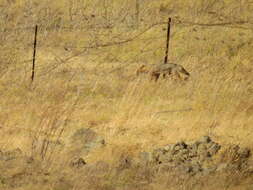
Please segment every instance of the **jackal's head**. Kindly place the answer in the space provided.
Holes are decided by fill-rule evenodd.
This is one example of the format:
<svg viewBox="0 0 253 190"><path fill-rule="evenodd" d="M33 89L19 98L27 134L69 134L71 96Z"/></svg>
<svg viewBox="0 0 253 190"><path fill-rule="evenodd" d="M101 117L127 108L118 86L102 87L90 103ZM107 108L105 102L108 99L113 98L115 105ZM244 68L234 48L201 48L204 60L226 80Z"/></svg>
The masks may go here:
<svg viewBox="0 0 253 190"><path fill-rule="evenodd" d="M136 70L136 74L137 76L142 73L148 73L149 71L148 67L145 65L143 65Z"/></svg>

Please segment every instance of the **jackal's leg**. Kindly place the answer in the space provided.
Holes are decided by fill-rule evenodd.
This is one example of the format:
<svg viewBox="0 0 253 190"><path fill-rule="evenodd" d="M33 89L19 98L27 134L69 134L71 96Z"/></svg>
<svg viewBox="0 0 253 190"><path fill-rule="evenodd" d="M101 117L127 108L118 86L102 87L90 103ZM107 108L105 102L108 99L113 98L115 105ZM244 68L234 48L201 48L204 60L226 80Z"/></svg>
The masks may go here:
<svg viewBox="0 0 253 190"><path fill-rule="evenodd" d="M175 74L180 81L182 79L178 71L175 71Z"/></svg>
<svg viewBox="0 0 253 190"><path fill-rule="evenodd" d="M159 78L160 74L158 72L155 76L155 81L156 83Z"/></svg>
<svg viewBox="0 0 253 190"><path fill-rule="evenodd" d="M156 83L159 78L160 74L160 73L151 73L151 80L155 79L154 80Z"/></svg>
<svg viewBox="0 0 253 190"><path fill-rule="evenodd" d="M168 71L168 74L171 75L172 73L172 69L171 67Z"/></svg>
<svg viewBox="0 0 253 190"><path fill-rule="evenodd" d="M172 74L172 68L170 68L169 70L168 68L168 73L167 73L170 77Z"/></svg>
<svg viewBox="0 0 253 190"><path fill-rule="evenodd" d="M185 75L186 75L185 81L186 80L190 77L190 73L186 71L182 66L180 72Z"/></svg>

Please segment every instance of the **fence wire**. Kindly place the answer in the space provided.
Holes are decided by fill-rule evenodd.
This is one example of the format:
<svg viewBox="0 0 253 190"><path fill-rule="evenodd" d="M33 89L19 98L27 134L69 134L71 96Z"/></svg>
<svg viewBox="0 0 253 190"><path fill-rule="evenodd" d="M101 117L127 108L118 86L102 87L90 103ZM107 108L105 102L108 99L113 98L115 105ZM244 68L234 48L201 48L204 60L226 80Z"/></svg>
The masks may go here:
<svg viewBox="0 0 253 190"><path fill-rule="evenodd" d="M51 61L54 62L50 68L38 67L36 68L42 71L40 76L49 74L52 71L76 57L86 53L90 49L106 48L107 47L116 46L134 41L134 40L138 39L138 41L143 41L164 39L166 35L155 36L157 37L141 39L140 36L147 32L153 28L158 26L167 25L167 22L159 22L149 25L143 27L139 26L140 30L138 33L126 39L118 40L105 43L99 43L88 45L73 45L63 46L65 45L52 44L38 43L37 48L62 48L68 51L68 49L82 49L78 53L74 53L66 58L59 58L55 57L55 59ZM230 22L205 23L185 21L174 19L172 22L172 26L185 27L193 27L197 26L205 28L216 27L221 27L236 28L246 30L253 30L253 23L247 22L246 21ZM102 24L95 24L91 25L88 25L77 27L62 26L58 27L52 27L38 26L38 33L47 32L58 32L71 31L75 32L104 29L108 29ZM26 35L30 35L27 37L33 37L34 33L35 27L15 27L13 28L0 28L0 35L7 35L13 32L17 33L20 32L26 32ZM23 47L17 47L17 49L33 49L33 42L28 42L26 43L22 43ZM31 58L28 59L20 60L19 63L27 63L32 62ZM166 47L157 47L163 49ZM173 37L173 33L171 37ZM45 35L51 35L50 34Z"/></svg>
<svg viewBox="0 0 253 190"><path fill-rule="evenodd" d="M252 22L248 21L238 21L218 22L213 22L209 23L199 22L186 21L182 20L174 19L172 23L174 25L185 27L199 26L206 27L213 27L217 26L221 27L238 28L248 30L252 30L253 28L253 20ZM89 24L91 25L77 26L72 27L70 26L59 26L55 27L39 26L38 30L41 31L83 31L90 30L105 29L109 29L103 24ZM20 27L4 28L0 28L0 33L10 32L29 31L33 31L34 27L32 26L28 26L30 27ZM165 25L168 23L166 22L159 22L157 23L151 24L152 26L159 25ZM113 26L110 28L116 27L118 26Z"/></svg>

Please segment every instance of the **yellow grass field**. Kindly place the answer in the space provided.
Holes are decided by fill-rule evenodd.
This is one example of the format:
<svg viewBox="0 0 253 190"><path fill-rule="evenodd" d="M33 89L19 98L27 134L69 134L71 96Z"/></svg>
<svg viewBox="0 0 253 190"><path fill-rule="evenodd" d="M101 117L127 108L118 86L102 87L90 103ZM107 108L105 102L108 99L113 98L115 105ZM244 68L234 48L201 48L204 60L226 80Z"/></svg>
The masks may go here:
<svg viewBox="0 0 253 190"><path fill-rule="evenodd" d="M64 190L99 189L142 189L141 187L115 185L114 180L110 175L101 186L85 186L80 175L73 176L69 168L63 168L71 156L67 149L72 149L71 136L80 128L90 128L105 140L106 146L95 148L87 154L79 154L88 164L95 164L102 161L113 165L123 155L136 156L143 151L151 151L164 145L181 141L191 142L208 135L216 142L225 146L233 144L253 150L253 59L252 55L253 41L253 18L252 14L253 4L248 1L217 1L195 0L190 2L166 0L150 1L146 0L140 3L139 21L136 21L136 1L118 1L114 0L96 1L66 1L62 0L37 2L29 0L5 1L1 0L0 45L0 147L2 151L20 149L23 154L38 161L36 171L52 170L57 171L55 176L48 175L48 183L43 184L30 181L24 184L13 182L20 185L11 186L8 181L14 176L15 168L19 172L22 162L10 166L11 172L5 164L0 164L6 174L0 174L0 189L15 189L19 190L36 189ZM172 30L169 53L169 60L183 66L192 75L186 82L165 78L152 83L147 75L137 77L134 72L143 63L151 64L163 62L166 42L167 17L172 17ZM34 24L39 26L35 73L35 80L31 83ZM166 186L158 181L143 189L198 189L193 186ZM253 181L245 179L227 189L253 189ZM67 184L58 182L57 175L62 176L66 173L71 176ZM64 150L55 146L45 148L45 142L58 142L64 145ZM226 189L225 186L204 186L200 189ZM120 184L131 184L125 173ZM34 176L41 177L38 171ZM14 178L21 181L27 178Z"/></svg>

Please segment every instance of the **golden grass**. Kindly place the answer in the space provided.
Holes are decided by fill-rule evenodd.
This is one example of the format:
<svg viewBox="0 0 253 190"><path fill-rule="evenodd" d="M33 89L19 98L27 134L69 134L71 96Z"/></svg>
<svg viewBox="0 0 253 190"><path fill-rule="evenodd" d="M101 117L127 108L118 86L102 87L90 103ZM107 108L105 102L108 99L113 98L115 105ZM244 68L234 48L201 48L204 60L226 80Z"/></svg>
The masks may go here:
<svg viewBox="0 0 253 190"><path fill-rule="evenodd" d="M244 76L240 68L234 69L232 74L229 69L218 70L215 65L198 73L198 69L190 68L191 60L181 63L192 72L192 78L188 81L161 80L157 83L151 82L144 76L140 78L135 78L132 68L125 72L121 70L108 74L109 67L97 69L92 63L85 65L85 72L74 71L74 76L70 70L63 72L55 72L55 77L45 76L42 80L38 77L32 87L23 83L19 83L8 86L1 96L3 136L1 145L18 147L22 144L22 149L27 149L30 142L29 136L46 134L50 138L59 138L64 141L72 132L81 127L90 127L100 134L105 137L108 146L96 153L102 155L101 151L106 153L109 160L112 156L106 151L111 148L124 149L133 153L158 147L164 144L181 140L192 140L203 135L209 135L219 142L228 143L232 142L252 146L252 139L250 127L252 123L252 106L251 85L252 76L246 73ZM64 127L64 132L58 137L59 132ZM10 135L5 131L14 131ZM243 81L236 78L245 77ZM203 63L201 67L206 67Z"/></svg>
<svg viewBox="0 0 253 190"><path fill-rule="evenodd" d="M85 158L90 164L102 159L112 163L123 154L137 154L141 151L148 151L168 143L172 143L182 140L193 140L207 134L220 144L227 144L234 143L253 148L253 135L252 126L253 122L252 53L252 30L246 29L217 26L212 27L173 25L170 54L170 59L184 66L191 74L189 81L160 80L156 83L150 81L144 76L137 78L134 73L141 63L161 62L164 54L165 30L165 25L157 25L133 40L122 44L100 48L95 48L84 51L83 47L92 46L97 43L105 44L115 40L125 40L145 31L149 22L143 24L137 29L123 27L92 29L85 31L64 31L39 33L38 48L35 81L31 86L30 77L31 62L23 62L31 59L32 51L31 46L26 44L32 42L32 31L15 32L8 34L8 39L0 49L1 66L0 87L0 148L6 149L20 148L29 155L48 157L50 161L65 156L58 150L46 150L45 155L41 155L41 141L46 139L52 141L60 141L68 144L70 136L78 129L84 127L91 128L105 138L107 146L93 151ZM173 5L178 12L180 17L186 15L194 21L205 23L212 22L213 18L207 15L203 16L202 20L191 12L186 2L179 1ZM170 9L171 1L159 1L149 4L157 8ZM61 2L57 1L51 6L64 11L65 8ZM21 8L27 5L19 1L8 11L13 12L16 7ZM16 26L18 18L14 16L13 22L6 22L7 26ZM68 53L62 49L66 46L75 46ZM66 14L63 21L69 24ZM194 1L199 8L203 5ZM165 16L161 16L160 20L164 21ZM40 4L37 8L47 5ZM21 49L23 44L27 49ZM26 38L19 38L21 34Z"/></svg>

